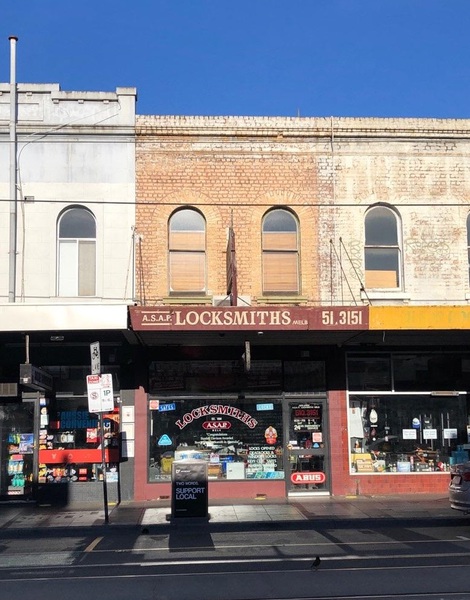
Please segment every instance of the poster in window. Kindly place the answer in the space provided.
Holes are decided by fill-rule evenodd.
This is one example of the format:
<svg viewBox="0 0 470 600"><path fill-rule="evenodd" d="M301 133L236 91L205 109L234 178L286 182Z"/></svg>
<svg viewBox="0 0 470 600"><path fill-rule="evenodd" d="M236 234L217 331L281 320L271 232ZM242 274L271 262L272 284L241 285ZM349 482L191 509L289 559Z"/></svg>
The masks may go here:
<svg viewBox="0 0 470 600"><path fill-rule="evenodd" d="M294 432L321 432L322 428L322 404L317 404L309 403L307 404L297 404L291 407L291 416Z"/></svg>

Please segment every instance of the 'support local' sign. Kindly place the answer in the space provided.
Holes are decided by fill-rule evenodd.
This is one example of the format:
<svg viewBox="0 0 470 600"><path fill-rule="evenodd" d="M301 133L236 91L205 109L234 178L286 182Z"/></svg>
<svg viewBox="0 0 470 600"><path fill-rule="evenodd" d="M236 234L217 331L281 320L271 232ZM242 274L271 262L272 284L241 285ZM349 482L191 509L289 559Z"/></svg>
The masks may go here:
<svg viewBox="0 0 470 600"><path fill-rule="evenodd" d="M179 460L172 463L172 517L208 517L208 463L204 460Z"/></svg>
<svg viewBox="0 0 470 600"><path fill-rule="evenodd" d="M158 307L150 308L130 307L132 329L141 331L208 330L214 331L231 329L240 330L367 330L369 323L367 307L348 307L312 308L286 307L280 308L210 307L184 307L172 308Z"/></svg>

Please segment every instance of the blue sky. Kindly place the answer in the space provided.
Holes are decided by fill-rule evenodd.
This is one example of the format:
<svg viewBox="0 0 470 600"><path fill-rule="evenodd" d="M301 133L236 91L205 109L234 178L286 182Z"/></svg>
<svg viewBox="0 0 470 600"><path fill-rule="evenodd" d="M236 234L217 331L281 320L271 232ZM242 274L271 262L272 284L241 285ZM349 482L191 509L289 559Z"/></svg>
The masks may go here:
<svg viewBox="0 0 470 600"><path fill-rule="evenodd" d="M470 0L231 0L60 0L3 0L0 7L0 81L9 82L10 49L8 36L19 36L17 48L17 82L60 83L61 89L113 91L119 86L135 86L138 91L137 113L141 114L395 117L470 118Z"/></svg>

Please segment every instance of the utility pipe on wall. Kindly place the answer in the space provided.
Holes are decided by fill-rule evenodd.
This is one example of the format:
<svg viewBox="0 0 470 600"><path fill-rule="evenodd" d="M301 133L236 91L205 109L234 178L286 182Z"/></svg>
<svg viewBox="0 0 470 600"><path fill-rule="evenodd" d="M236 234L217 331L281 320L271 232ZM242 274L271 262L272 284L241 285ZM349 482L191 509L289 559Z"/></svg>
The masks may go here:
<svg viewBox="0 0 470 600"><path fill-rule="evenodd" d="M10 36L10 128L10 227L9 252L9 302L15 302L16 298L16 258L17 236L17 133L16 129L17 119L17 95L16 72L16 43L19 39L15 36Z"/></svg>

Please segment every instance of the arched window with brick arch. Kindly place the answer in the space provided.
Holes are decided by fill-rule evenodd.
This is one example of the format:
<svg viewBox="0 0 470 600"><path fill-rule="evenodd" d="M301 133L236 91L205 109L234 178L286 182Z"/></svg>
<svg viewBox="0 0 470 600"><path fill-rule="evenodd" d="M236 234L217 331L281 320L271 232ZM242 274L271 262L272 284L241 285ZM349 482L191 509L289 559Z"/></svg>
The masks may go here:
<svg viewBox="0 0 470 600"><path fill-rule="evenodd" d="M264 294L298 294L300 289L299 272L299 228L297 219L291 212L285 209L271 209L264 217L262 223L262 276Z"/></svg>
<svg viewBox="0 0 470 600"><path fill-rule="evenodd" d="M57 225L58 258L57 281L58 296L67 297L92 296L96 295L96 223L94 215L84 207L77 206L64 210L59 217Z"/></svg>
<svg viewBox="0 0 470 600"><path fill-rule="evenodd" d="M169 251L169 288L170 294L206 294L206 221L200 212L191 208L184 208L174 212L169 221L168 247Z"/></svg>
<svg viewBox="0 0 470 600"><path fill-rule="evenodd" d="M402 260L401 243L401 225L399 217L395 210L385 205L377 205L370 208L365 215L365 287L371 289L396 289L402 286L402 269L401 264Z"/></svg>

